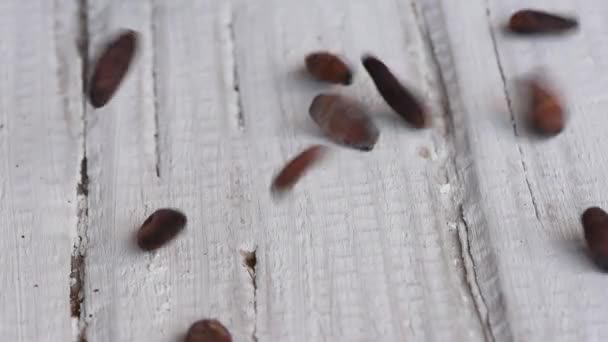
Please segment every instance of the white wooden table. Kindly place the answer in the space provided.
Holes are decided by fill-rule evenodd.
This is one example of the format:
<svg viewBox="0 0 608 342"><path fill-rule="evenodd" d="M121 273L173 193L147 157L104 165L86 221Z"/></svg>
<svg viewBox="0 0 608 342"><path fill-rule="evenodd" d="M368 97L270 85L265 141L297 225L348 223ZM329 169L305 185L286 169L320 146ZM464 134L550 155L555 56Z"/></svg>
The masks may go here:
<svg viewBox="0 0 608 342"><path fill-rule="evenodd" d="M0 5L0 323L0 341L178 341L193 321L206 317L219 318L239 341L607 341L608 335L607 275L597 270L587 256L579 220L582 210L593 205L608 207L608 1L602 0L132 0L1 0ZM376 149L366 154L332 145L332 158L305 177L284 201L274 201L268 189L273 176L283 163L311 143L326 143L306 113L312 98L321 91L334 91L358 97L374 112L382 134ZM141 32L142 48L136 64L111 103L96 111L83 98L83 77L106 40L123 27ZM564 93L570 115L566 131L553 139L536 139L525 131L517 80L540 66ZM423 94L433 113L433 128L414 132L389 110L358 61L364 52L372 52ZM500 29L511 13L526 6L576 14L581 20L580 32L557 38L520 38L506 35ZM133 233L156 207L180 207L189 217L187 230L168 246L151 254L134 248ZM299 73L305 55L320 48L344 53L357 67L354 86L332 87L312 82ZM248 269L243 258L255 252L256 269Z"/></svg>

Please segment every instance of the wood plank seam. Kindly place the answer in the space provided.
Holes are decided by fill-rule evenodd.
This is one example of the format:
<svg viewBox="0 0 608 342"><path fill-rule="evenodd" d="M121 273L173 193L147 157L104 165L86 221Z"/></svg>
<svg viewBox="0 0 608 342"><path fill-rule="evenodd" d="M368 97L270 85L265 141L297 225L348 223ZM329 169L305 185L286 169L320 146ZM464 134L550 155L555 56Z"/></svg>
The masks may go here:
<svg viewBox="0 0 608 342"><path fill-rule="evenodd" d="M83 304L85 300L84 294L85 266L86 251L88 244L88 238L87 234L88 226L88 210L89 178L87 170L88 163L86 152L86 125L87 99L84 95L82 100L81 123L81 157L78 183L76 185L77 213L76 234L73 238L72 260L70 276L70 305L72 309L71 315L76 321L73 333L73 337L74 341L86 341L86 336L86 308ZM79 28L78 47L82 65L81 80L84 94L88 88L89 66L89 36L87 8L88 0L78 0L78 22Z"/></svg>
<svg viewBox="0 0 608 342"><path fill-rule="evenodd" d="M456 151L453 147L455 142L454 135L455 128L445 76L441 66L435 41L430 33L430 29L424 12L417 0L411 0L411 7L421 36L424 40L429 54L429 59L432 64L438 80L438 90L442 98L441 104L443 116L447 126L444 134L444 138L448 144L448 154L446 158L446 177L451 185L457 185L460 189L463 183L457 174ZM487 306L480 289L470 248L469 237L469 227L464 217L463 204L463 198L453 199L452 206L457 207L457 223L459 256L464 267L463 283L468 295L473 302L477 319L486 339L492 341L496 341L489 320Z"/></svg>
<svg viewBox="0 0 608 342"><path fill-rule="evenodd" d="M439 92L442 97L442 111L446 124L445 139L449 146L446 158L446 178L448 178L450 184L456 184L460 189L463 183L456 173L457 168L456 163L456 150L454 147L454 134L455 128L445 76L439 58L436 43L430 33L430 29L424 12L417 0L412 0L411 4L415 19L419 29L421 37L424 39L428 47L429 56L438 80ZM484 300L478 283L469 243L469 232L468 225L464 218L462 198L457 198L453 200L452 206L458 207L457 215L458 245L460 252L460 257L461 261L464 266L464 284L469 296L474 304L475 312L481 328L487 340L496 341L489 322L487 306Z"/></svg>
<svg viewBox="0 0 608 342"><path fill-rule="evenodd" d="M504 69L498 48L496 37L489 0L485 0L486 10L486 18L495 55L498 69L500 75L511 120L513 128L513 132L516 138L520 136L516 121L510 92L508 88ZM525 181L531 200L536 218L540 223L542 225L536 199L530 183L527 166L525 161L523 148L517 139L516 140L517 147L520 155L520 159Z"/></svg>
<svg viewBox="0 0 608 342"><path fill-rule="evenodd" d="M487 306L480 291L472 255L470 250L468 225L464 218L462 199L455 199L453 204L458 206L457 228L458 230L458 246L460 250L460 260L464 266L464 283L469 296L474 303L475 312L481 328L488 340L496 341L489 323ZM417 0L412 0L411 4L414 15L419 28L421 37L426 41L429 48L430 59L433 64L436 71L439 82L439 91L443 97L442 104L443 115L447 125L445 135L446 142L450 144L454 144L453 134L455 129L452 114L450 107L450 101L443 71L440 64L435 43L429 32L428 24L419 6ZM451 184L463 185L458 176L453 174L456 169L455 148L449 148L449 154L446 162L452 164L448 167L452 170L446 170L446 176Z"/></svg>
<svg viewBox="0 0 608 342"><path fill-rule="evenodd" d="M460 104L456 103L459 94L457 77L455 73L450 81L445 73L455 70L453 57L450 51L451 47L444 49L448 53L439 53L438 47L442 44L449 44L449 39L446 35L446 28L441 24L443 20L432 20L428 17L438 16L443 17L444 13L439 4L434 4L429 11L422 9L424 25L428 33L422 34L423 38L428 40L431 50L431 60L435 64L445 100L444 105L444 113L447 124L446 139L450 143L449 156L452 170L448 174L450 183L457 186L461 190L453 204L458 208L458 222L457 227L461 261L464 266L465 284L469 294L473 301L478 320L484 333L486 340L493 341L497 340L491 320L489 307L484 297L479 281L475 263L471 250L471 242L469 225L465 217L465 200L467 196L465 189L467 185L466 174L470 172L471 163L465 163L465 167L459 167L459 159L467 157L469 148L460 149L456 148L460 134L468 145L466 133L457 131L460 127L455 122L454 114L458 112ZM418 8L417 0L412 0L414 9ZM430 23L436 23L437 27L431 27ZM454 82L457 86L451 86L449 82ZM429 13L436 10L441 13Z"/></svg>

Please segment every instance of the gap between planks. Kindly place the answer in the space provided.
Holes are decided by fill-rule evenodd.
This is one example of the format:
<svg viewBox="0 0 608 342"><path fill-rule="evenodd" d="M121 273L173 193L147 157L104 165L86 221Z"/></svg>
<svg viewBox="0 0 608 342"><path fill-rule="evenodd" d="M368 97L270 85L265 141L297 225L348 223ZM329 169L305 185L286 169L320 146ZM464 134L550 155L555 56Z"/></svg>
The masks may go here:
<svg viewBox="0 0 608 342"><path fill-rule="evenodd" d="M86 316L83 304L85 300L84 295L85 264L86 252L88 241L87 233L88 225L88 201L89 187L88 162L86 153L87 133L86 121L87 105L87 97L83 94L81 112L81 154L79 166L79 178L76 185L77 210L76 235L73 240L72 256L70 278L70 306L72 319L76 321L73 327L73 341L86 342L86 320L82 319ZM81 73L82 91L85 95L88 89L89 65L89 56L88 7L88 0L78 0L78 47L82 68Z"/></svg>
<svg viewBox="0 0 608 342"><path fill-rule="evenodd" d="M441 20L432 20L438 18L428 18L435 15L444 16L440 0L433 1L425 11L424 5L420 5L418 0L411 0L411 5L423 39L428 46L430 60L436 72L439 83L439 90L442 97L443 112L447 125L444 137L448 145L447 168L447 176L450 184L458 186L458 194L452 204L457 211L458 246L460 250L460 258L464 268L465 285L469 295L474 302L475 312L481 328L487 341L497 341L496 335L490 317L490 312L480 286L474 259L471 250L471 242L469 225L466 219L465 210L466 194L465 190L468 168L470 167L458 168L458 160L466 156L469 148L457 149L458 143L457 130L462 128L455 123L454 114L457 110L458 92L454 92L447 80L446 74L453 71L453 59L449 45L445 50L448 53L442 53L438 51L437 45L448 41L446 29ZM496 51L495 56L505 87L505 94L509 99L492 28L489 26L491 36ZM509 108L513 121L514 134L517 135L513 113L509 100ZM488 0L486 0L488 20L490 19L489 6ZM494 291L501 291L498 287Z"/></svg>

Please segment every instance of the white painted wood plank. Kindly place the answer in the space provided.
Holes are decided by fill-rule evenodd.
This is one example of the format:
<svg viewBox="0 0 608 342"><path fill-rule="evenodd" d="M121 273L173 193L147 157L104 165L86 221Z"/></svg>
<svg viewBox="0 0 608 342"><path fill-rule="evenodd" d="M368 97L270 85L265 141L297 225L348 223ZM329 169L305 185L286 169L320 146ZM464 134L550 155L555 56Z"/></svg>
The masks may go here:
<svg viewBox="0 0 608 342"><path fill-rule="evenodd" d="M174 259L173 280L175 313L166 316L166 322L185 331L193 321L207 317L220 319L229 329L236 341L250 340L253 330L253 283L244 262L241 250L252 251L250 227L245 220L255 214L255 202L249 197L252 193L247 177L247 155L243 149L235 147L231 137L238 129L238 106L234 93L229 3L210 0L193 2L184 0L169 3L159 0L155 2L155 47L157 96L160 140L161 179L167 204L178 203L188 214L191 222L178 253L166 250ZM186 276L178 276L187 271Z"/></svg>
<svg viewBox="0 0 608 342"><path fill-rule="evenodd" d="M78 179L81 133L80 115L81 101L80 64L75 43L78 34L76 9L74 1L3 1L0 5L0 111L0 202L0 301L0 341L69 341L72 335L70 314L69 283L72 237L77 223L76 202L76 186Z"/></svg>
<svg viewBox="0 0 608 342"><path fill-rule="evenodd" d="M250 173L261 192L255 195L261 213L254 225L258 255L256 309L257 314L256 337L261 341L347 340L351 341L394 340L481 340L483 334L464 275L457 229L459 215L452 200L452 187L447 171L451 166L450 149L446 144L446 126L441 109L441 88L435 77L432 60L420 32L414 9L409 2L379 1L268 1L258 2L242 1L235 8L235 41L240 91L244 121L244 138L250 146ZM328 143L319 134L307 113L312 98L321 91L336 91L356 97L367 104L373 112L382 132L380 140L373 152L361 153L334 146L332 158L304 179L284 202L273 203L266 192L273 173L289 158L311 143ZM382 102L358 60L363 52L373 52L383 59L403 78L420 89L435 112L433 129L414 133ZM355 63L357 73L355 85L347 88L326 86L310 81L299 73L305 54L318 49L328 49L344 54ZM425 151L432 157L425 159L421 151Z"/></svg>
<svg viewBox="0 0 608 342"><path fill-rule="evenodd" d="M143 39L140 58L114 99L104 109L87 111L87 150L90 177L88 243L86 250L85 307L87 341L158 341L177 340L195 320L207 317L219 318L230 329L236 341L248 340L253 330L253 285L240 253L240 249L252 249L241 226L237 226L239 206L248 207L239 185L246 168L237 168L243 156L233 155L230 139L224 139L232 129L227 114L234 109L226 108L226 84L231 84L230 73L224 73L229 29L217 1L131 2L96 1L89 3L89 27L93 51L115 30L125 27L139 31ZM189 221L185 232L165 248L153 253L144 253L133 247L133 235L145 218L159 207L175 207L185 211Z"/></svg>
<svg viewBox="0 0 608 342"><path fill-rule="evenodd" d="M496 341L578 340L602 341L608 338L607 309L601 305L606 283L605 276L592 265L586 255L579 221L581 212L588 206L607 204L603 194L608 188L604 173L608 160L601 154L606 148L605 130L606 80L602 78L606 67L602 57L606 50L603 43L608 29L602 21L608 13L608 5L598 1L491 1L466 2L440 1L428 3L426 14L431 18L433 39L440 43L438 56L445 73L455 126L458 172L464 189L463 206L474 270L488 315L484 318ZM535 139L525 128L525 119L521 112L524 100L518 88L517 79L540 67L547 71L567 100L570 117L566 130L560 136L550 139ZM505 35L500 28L513 12L525 6L578 14L583 29L577 34L556 38L521 38ZM514 124L507 101L512 101ZM506 81L503 85L501 70Z"/></svg>
<svg viewBox="0 0 608 342"><path fill-rule="evenodd" d="M146 200L155 183L153 82L152 75L152 58L149 52L152 37L150 24L151 8L147 1L118 2L114 1L89 1L85 10L89 41L89 55L91 68L96 57L110 40L122 29L132 29L138 31L142 39L138 59L114 97L105 107L95 110L88 103L86 109L86 148L89 183L87 203L88 214L86 228L81 231L83 238L82 250L85 257L84 278L84 298L81 327L83 336L89 341L115 341L140 340L148 334L161 334L166 328L158 324L156 312L162 310L164 282L159 283L156 279L163 276L163 269L152 267L152 259L148 255L137 253L133 241L133 234L138 225L149 214Z"/></svg>

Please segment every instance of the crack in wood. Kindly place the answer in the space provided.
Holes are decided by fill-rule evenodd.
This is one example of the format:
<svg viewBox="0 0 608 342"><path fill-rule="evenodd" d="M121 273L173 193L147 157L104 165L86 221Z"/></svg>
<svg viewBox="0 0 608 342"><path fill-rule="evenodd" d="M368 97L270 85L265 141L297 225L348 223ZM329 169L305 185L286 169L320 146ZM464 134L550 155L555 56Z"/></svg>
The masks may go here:
<svg viewBox="0 0 608 342"><path fill-rule="evenodd" d="M85 274L85 266L86 250L88 239L87 235L88 225L88 185L87 160L86 155L81 159L80 178L76 188L77 196L77 235L74 242L73 247L70 278L70 304L72 317L78 318L78 326L79 330L78 335L79 340L83 339L86 323L83 319L84 315L83 304L85 300L84 292Z"/></svg>
<svg viewBox="0 0 608 342"><path fill-rule="evenodd" d="M71 316L75 318L80 318L81 313L82 295L82 286L83 264L84 258L80 253L75 251L74 255L72 255L71 262L70 285L70 302ZM74 248L77 249L76 243Z"/></svg>
<svg viewBox="0 0 608 342"><path fill-rule="evenodd" d="M478 317L484 326L485 330L486 338L492 341L496 341L496 337L494 333L490 318L488 306L480 287L477 273L469 239L470 233L470 227L465 217L463 204L461 204L459 208L459 224L458 233L461 257L464 265L465 277L467 280L468 290L475 303L477 310Z"/></svg>
<svg viewBox="0 0 608 342"><path fill-rule="evenodd" d="M462 205L460 202L458 212L458 220L462 225L459 224L457 244L459 245L460 255L460 259L464 266L464 286L468 296L475 304L475 313L479 322L483 325L484 334L491 337L492 341L495 341L489 321L487 306L479 288L472 255L468 239L469 232L468 225L464 219L464 214ZM449 106L449 101L447 88L443 73L439 62L434 41L428 32L425 22L421 16L417 1L413 0L411 4L415 19L421 35L428 47L431 61L437 74L436 76L439 81L438 87L442 98L442 109L444 118L447 124L444 138L448 139L451 137L454 127L453 118ZM445 161L449 163L450 159L455 159L454 151L450 149L451 158L448 156ZM450 177L446 169L446 178L449 179ZM456 160L451 160L454 165ZM479 304L476 299L479 298ZM485 316L482 312L486 312Z"/></svg>
<svg viewBox="0 0 608 342"><path fill-rule="evenodd" d="M492 20L491 7L488 0L486 0L486 18L494 52L496 57L497 65L499 71L508 108L514 133L516 140L520 137L514 111L510 92L508 88L505 72L499 52L498 45L494 28L492 26ZM542 224L536 198L533 192L530 181L528 176L528 172L523 149L520 143L516 141L517 148L520 156L520 160L524 176L525 181L533 207L536 218Z"/></svg>
<svg viewBox="0 0 608 342"><path fill-rule="evenodd" d="M151 54L152 66L153 96L154 133L155 151L155 170L157 178L161 178L161 163L160 140L159 104L159 85L157 72L158 66L158 62L155 49L158 37L156 23L157 16L156 3L151 3L151 13L150 28L152 44L151 48L149 50Z"/></svg>
<svg viewBox="0 0 608 342"><path fill-rule="evenodd" d="M87 168L88 167L88 163L86 155L86 151L85 150L83 158L81 160L79 174L80 172L80 177L79 181L77 185L77 195L88 196L88 190L89 180Z"/></svg>
<svg viewBox="0 0 608 342"><path fill-rule="evenodd" d="M464 268L464 287L474 304L474 310L481 325L482 330L487 340L496 341L496 336L491 320L489 308L482 293L470 243L470 227L465 218L464 209L466 194L462 191L460 198L452 199L453 205L457 210L458 236L455 242L459 245L460 258ZM452 142L449 146L456 146L458 137L466 139L466 133L457 131L455 119L453 115L458 107L457 96L450 96L450 90L444 74L445 70L450 70L453 63L451 55L448 61L442 61L439 56L436 42L430 32L430 28L424 10L420 9L417 0L412 0L411 4L416 21L419 27L421 36L430 48L430 56L433 64L434 62L442 98L443 114L446 124L445 139ZM472 163L467 163L463 169L458 169L458 159L459 151L455 148L449 148L446 163L450 164L452 168L448 167L445 174L450 183L455 183L460 189L465 189L466 184L465 176ZM499 297L500 289L496 288ZM457 88L455 94L458 94Z"/></svg>
<svg viewBox="0 0 608 342"><path fill-rule="evenodd" d="M522 149L520 145L518 147L520 154L520 158L523 170L525 183L529 193L536 218L541 224L542 226L542 221L540 215L536 198L532 189L530 181L528 175L527 166L524 160L524 154Z"/></svg>
<svg viewBox="0 0 608 342"><path fill-rule="evenodd" d="M257 332L257 315L258 311L257 304L257 289L258 291L257 282L257 276L256 272L257 260L257 248L250 251L241 250L241 255L243 258L244 265L247 269L249 275L251 279L253 290L253 304L254 318L253 322L254 324L253 329L251 335L252 341L256 342L258 341Z"/></svg>
<svg viewBox="0 0 608 342"><path fill-rule="evenodd" d="M77 331L74 332L74 340L81 342L86 342L86 332L87 324L84 319L85 315L84 305L85 297L84 287L85 281L85 261L86 255L88 220L88 206L89 184L87 149L86 139L87 137L87 125L86 120L87 98L83 96L81 117L82 127L82 140L81 145L82 153L80 162L79 177L76 188L77 206L77 212L76 235L74 239L71 264L70 281L70 300L71 314L77 321ZM81 81L83 84L83 93L86 94L88 80L89 64L88 0L78 0L78 7L79 31L78 44L78 48L81 60L82 69L81 74Z"/></svg>
<svg viewBox="0 0 608 342"><path fill-rule="evenodd" d="M235 98L230 100L235 102L233 103L228 103L236 108L236 114L237 128L239 131L243 131L245 127L245 119L240 91L240 84L236 46L236 35L234 25L234 12L232 8L229 8L228 11L226 27L227 32L225 42L228 55L229 55L227 60L229 61L231 70L231 80L230 80L232 91Z"/></svg>

